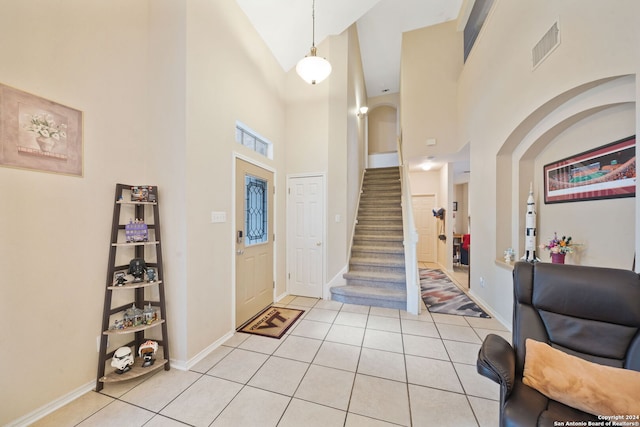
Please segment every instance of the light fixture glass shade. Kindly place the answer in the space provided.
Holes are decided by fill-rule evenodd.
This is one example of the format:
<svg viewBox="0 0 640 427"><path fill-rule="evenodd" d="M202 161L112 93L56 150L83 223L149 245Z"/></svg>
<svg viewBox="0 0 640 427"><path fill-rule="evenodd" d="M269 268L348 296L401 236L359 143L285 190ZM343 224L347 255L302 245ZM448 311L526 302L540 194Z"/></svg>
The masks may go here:
<svg viewBox="0 0 640 427"><path fill-rule="evenodd" d="M296 72L303 80L310 84L314 85L323 81L329 76L332 70L331 64L324 58L316 56L315 46L311 48L311 53L299 61L296 66Z"/></svg>

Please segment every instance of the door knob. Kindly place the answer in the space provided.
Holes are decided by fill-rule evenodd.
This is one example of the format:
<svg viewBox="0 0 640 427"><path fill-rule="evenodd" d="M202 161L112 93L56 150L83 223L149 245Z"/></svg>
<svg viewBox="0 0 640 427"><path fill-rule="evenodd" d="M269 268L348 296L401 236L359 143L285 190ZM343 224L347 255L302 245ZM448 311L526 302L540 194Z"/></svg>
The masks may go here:
<svg viewBox="0 0 640 427"><path fill-rule="evenodd" d="M241 255L244 254L244 250L239 249L238 251L237 249L237 255Z"/></svg>
<svg viewBox="0 0 640 427"><path fill-rule="evenodd" d="M322 242L318 242L317 241L316 246L321 246L322 244Z"/></svg>

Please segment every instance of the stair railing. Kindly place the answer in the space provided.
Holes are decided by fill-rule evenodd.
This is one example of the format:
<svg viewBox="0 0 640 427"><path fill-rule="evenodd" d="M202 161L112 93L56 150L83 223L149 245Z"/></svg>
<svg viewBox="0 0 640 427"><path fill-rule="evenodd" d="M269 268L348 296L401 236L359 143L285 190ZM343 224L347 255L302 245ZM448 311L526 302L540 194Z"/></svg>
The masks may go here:
<svg viewBox="0 0 640 427"><path fill-rule="evenodd" d="M413 215L412 202L412 194L410 184L408 166L405 162L402 150L402 143L401 138L398 138L398 152L400 167L402 202L403 232L403 240L405 256L405 261L407 301L407 306L406 311L415 315L420 314L421 309L420 298L421 297L420 290L419 275L416 249L418 241L418 236Z"/></svg>

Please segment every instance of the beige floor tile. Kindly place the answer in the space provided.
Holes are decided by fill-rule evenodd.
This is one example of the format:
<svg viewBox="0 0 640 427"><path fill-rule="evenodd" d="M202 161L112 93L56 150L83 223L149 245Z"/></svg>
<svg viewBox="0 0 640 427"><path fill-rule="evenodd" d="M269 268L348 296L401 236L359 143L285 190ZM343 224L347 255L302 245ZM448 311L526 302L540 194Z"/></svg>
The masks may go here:
<svg viewBox="0 0 640 427"><path fill-rule="evenodd" d="M400 353L404 352L403 351L402 335L398 333L366 329L364 337L363 346L364 347Z"/></svg>
<svg viewBox="0 0 640 427"><path fill-rule="evenodd" d="M338 311L342 308L343 304L343 303L337 301L327 300L319 300L315 306L313 307L324 309L334 310Z"/></svg>
<svg viewBox="0 0 640 427"><path fill-rule="evenodd" d="M455 393L409 384L409 392L411 403L411 414L414 427L430 426L449 427L468 427L477 426L475 418L466 397L462 394Z"/></svg>
<svg viewBox="0 0 640 427"><path fill-rule="evenodd" d="M361 328L354 327L342 325L332 325L325 339L327 341L336 342L344 344L354 345L361 346L363 340L365 329Z"/></svg>
<svg viewBox="0 0 640 427"><path fill-rule="evenodd" d="M240 333L236 332L233 336L223 343L224 346L234 347L235 348L251 336L250 334Z"/></svg>
<svg viewBox="0 0 640 427"><path fill-rule="evenodd" d="M446 348L451 361L454 362L472 365L476 365L478 352L481 346L480 344L476 344L457 341L442 340Z"/></svg>
<svg viewBox="0 0 640 427"><path fill-rule="evenodd" d="M152 412L130 404L120 401L115 401L102 409L80 423L78 426L83 427L105 427L142 426L156 414Z"/></svg>
<svg viewBox="0 0 640 427"><path fill-rule="evenodd" d="M410 426L410 421L409 402L407 392L407 387L405 383L367 376L358 374L355 381L349 411L361 415L405 426Z"/></svg>
<svg viewBox="0 0 640 427"><path fill-rule="evenodd" d="M460 393L464 392L454 368L451 362L407 355L405 357L407 369L408 383L440 389Z"/></svg>
<svg viewBox="0 0 640 427"><path fill-rule="evenodd" d="M355 372L357 368L360 355L361 347L325 341L321 346L312 364L318 365Z"/></svg>
<svg viewBox="0 0 640 427"><path fill-rule="evenodd" d="M282 344L282 340L269 337L262 336L256 335L251 335L250 337L238 346L238 348L251 351L267 354L272 354Z"/></svg>
<svg viewBox="0 0 640 427"><path fill-rule="evenodd" d="M287 295L276 302L279 304L281 304L286 305L292 303L294 299L295 301L296 296L292 295Z"/></svg>
<svg viewBox="0 0 640 427"><path fill-rule="evenodd" d="M396 309L377 307L371 307L369 313L370 315L374 315L386 317L390 317L399 318L400 312L400 310Z"/></svg>
<svg viewBox="0 0 640 427"><path fill-rule="evenodd" d="M112 397L91 391L83 395L54 412L30 425L33 427L41 427L70 426L75 425L114 401Z"/></svg>
<svg viewBox="0 0 640 427"><path fill-rule="evenodd" d="M477 373L476 366L457 363L454 363L455 370L457 371L459 378L463 385L464 391L467 395L479 397L488 399L499 400L499 385L487 378Z"/></svg>
<svg viewBox="0 0 640 427"><path fill-rule="evenodd" d="M365 328L367 325L367 320L368 316L365 314L346 312L342 311L335 317L334 324L335 324Z"/></svg>
<svg viewBox="0 0 640 427"><path fill-rule="evenodd" d="M401 319L403 319L421 321L433 322L433 319L431 314L426 308L424 309L423 309L421 313L417 315L409 313L405 311L401 311L400 314Z"/></svg>
<svg viewBox="0 0 640 427"><path fill-rule="evenodd" d="M309 338L317 339L321 340L325 338L331 326L331 323L320 322L304 319L298 321L296 327L291 331L291 335L297 336L301 336Z"/></svg>
<svg viewBox="0 0 640 427"><path fill-rule="evenodd" d="M292 305L307 307L314 307L320 300L315 298L303 297L297 296L289 303Z"/></svg>
<svg viewBox="0 0 640 427"><path fill-rule="evenodd" d="M231 427L248 426L275 427L285 410L291 398L282 395L246 386L238 394L211 425L213 427Z"/></svg>
<svg viewBox="0 0 640 427"><path fill-rule="evenodd" d="M499 402L497 401L479 398L477 397L469 396L468 399L471 405L473 411L480 426L481 427L494 427L499 425Z"/></svg>
<svg viewBox="0 0 640 427"><path fill-rule="evenodd" d="M372 307L368 306L351 304L343 304L342 308L341 309L342 312L348 312L364 314L369 314L370 308Z"/></svg>
<svg viewBox="0 0 640 427"><path fill-rule="evenodd" d="M507 331L503 331L486 329L478 328L474 328L475 332L483 342L487 335L492 334L498 335L503 337L508 343L512 343L512 333Z"/></svg>
<svg viewBox="0 0 640 427"><path fill-rule="evenodd" d="M397 426L397 424L394 424L364 416L352 413L348 413L345 425L345 427L390 427Z"/></svg>
<svg viewBox="0 0 640 427"><path fill-rule="evenodd" d="M158 414L153 417L148 423L144 424L144 427L183 427L186 425L183 423L164 416Z"/></svg>
<svg viewBox="0 0 640 427"><path fill-rule="evenodd" d="M100 393L108 396L118 398L128 392L142 383L150 379L153 376L142 376L137 378L130 380L120 382L110 383L105 383L103 389ZM158 372L152 375L157 375L162 372Z"/></svg>
<svg viewBox="0 0 640 427"><path fill-rule="evenodd" d="M470 325L475 328L479 328L486 329L502 331L508 331L508 329L501 323L496 319L492 318L467 317L466 317L465 318Z"/></svg>
<svg viewBox="0 0 640 427"><path fill-rule="evenodd" d="M315 365L311 365L295 394L295 397L304 400L342 410L346 410L349 405L350 398L355 374L348 372L331 368Z"/></svg>
<svg viewBox="0 0 640 427"><path fill-rule="evenodd" d="M241 390L242 385L237 383L205 375L204 375L183 393L174 400L160 412L161 414L197 427L201 426L206 427L213 421Z"/></svg>
<svg viewBox="0 0 640 427"><path fill-rule="evenodd" d="M406 319L401 319L402 334L407 334L437 338L441 338L434 323L422 321Z"/></svg>
<svg viewBox="0 0 640 427"><path fill-rule="evenodd" d="M265 363L251 379L248 385L258 388L290 396L292 396L296 390L309 367L308 363L276 357L269 358Z"/></svg>
<svg viewBox="0 0 640 427"><path fill-rule="evenodd" d="M368 375L392 380L406 382L406 373L404 355L399 353L363 348L361 353L357 371L360 374Z"/></svg>
<svg viewBox="0 0 640 427"><path fill-rule="evenodd" d="M207 375L213 376L245 384L265 362L269 356L268 355L249 351L241 349L235 349L208 372Z"/></svg>
<svg viewBox="0 0 640 427"><path fill-rule="evenodd" d="M297 399L293 399L289 405L277 427L342 427L344 424L346 412L336 409Z"/></svg>
<svg viewBox="0 0 640 427"><path fill-rule="evenodd" d="M210 353L204 358L190 369L195 372L204 373L208 371L233 350L233 347L221 346L214 350Z"/></svg>
<svg viewBox="0 0 640 427"><path fill-rule="evenodd" d="M466 326L466 327L470 326L465 317L463 316L446 314L438 313L432 313L431 315L435 323L440 323L456 325L462 326Z"/></svg>
<svg viewBox="0 0 640 427"><path fill-rule="evenodd" d="M435 324L441 337L444 340L460 341L472 343L481 344L482 342L478 335L471 327L467 327L455 325L445 324Z"/></svg>
<svg viewBox="0 0 640 427"><path fill-rule="evenodd" d="M174 369L169 371L161 371L151 377L142 384L120 397L121 400L155 412L159 411L181 393L189 387L201 377L201 374L189 371L185 372Z"/></svg>
<svg viewBox="0 0 640 427"><path fill-rule="evenodd" d="M380 331L394 332L401 333L400 320L395 318L372 315L370 315L368 319L367 325L367 329L382 330Z"/></svg>
<svg viewBox="0 0 640 427"><path fill-rule="evenodd" d="M305 317L306 320L321 321L319 322L333 323L336 317L339 312L334 310L329 310L317 308L313 307L310 311L308 311Z"/></svg>
<svg viewBox="0 0 640 427"><path fill-rule="evenodd" d="M447 361L450 359L442 340L435 338L403 334L403 341L405 354L410 355L439 359Z"/></svg>
<svg viewBox="0 0 640 427"><path fill-rule="evenodd" d="M322 342L323 341L297 336L288 336L273 355L277 356L287 358L309 363L313 360Z"/></svg>

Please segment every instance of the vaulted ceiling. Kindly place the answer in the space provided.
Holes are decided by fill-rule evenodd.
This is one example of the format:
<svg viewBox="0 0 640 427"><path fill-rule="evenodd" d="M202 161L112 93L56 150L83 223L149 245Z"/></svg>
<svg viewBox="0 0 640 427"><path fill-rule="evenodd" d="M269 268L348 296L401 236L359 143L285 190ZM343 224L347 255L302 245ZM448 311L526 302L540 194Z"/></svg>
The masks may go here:
<svg viewBox="0 0 640 427"><path fill-rule="evenodd" d="M400 78L400 60L402 33L455 19L459 14L464 0L315 0L315 42L318 46L327 36L340 34L352 24L357 23L367 93L369 97L390 93L399 92ZM285 71L292 69L300 59L308 53L312 42L312 0L236 0ZM317 55L322 56L321 49Z"/></svg>

